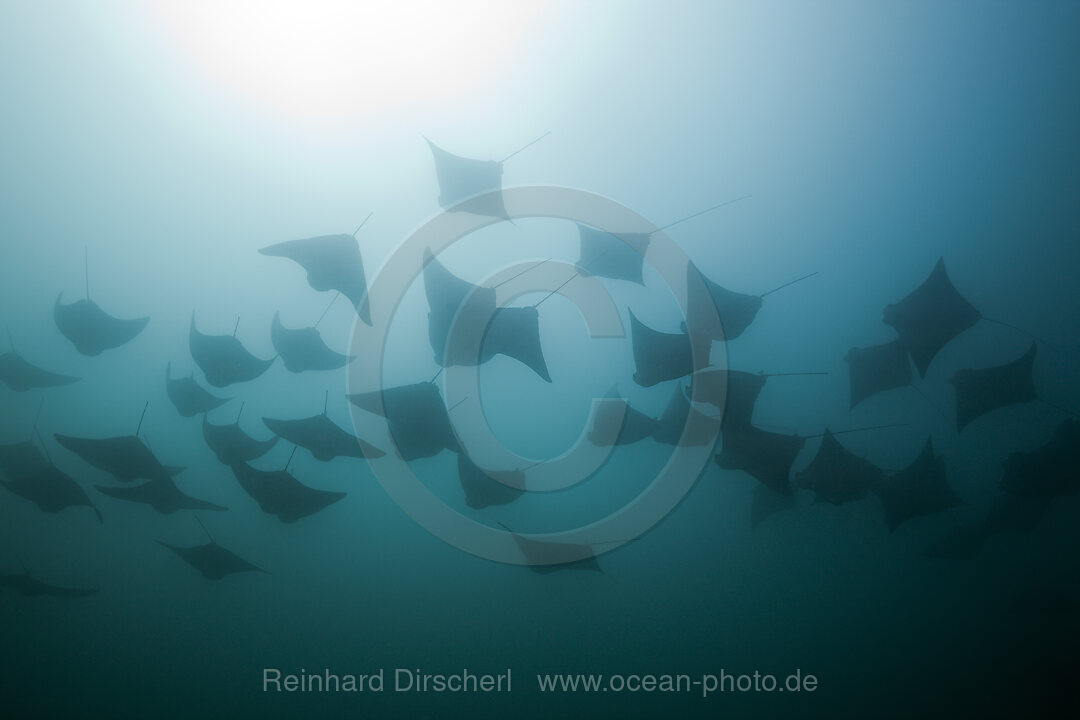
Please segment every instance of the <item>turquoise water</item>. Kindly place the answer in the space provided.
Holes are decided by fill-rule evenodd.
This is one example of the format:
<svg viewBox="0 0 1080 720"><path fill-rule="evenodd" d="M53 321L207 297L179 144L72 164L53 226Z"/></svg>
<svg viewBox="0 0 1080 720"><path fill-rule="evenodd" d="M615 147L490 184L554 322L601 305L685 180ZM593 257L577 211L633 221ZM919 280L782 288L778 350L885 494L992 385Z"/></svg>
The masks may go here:
<svg viewBox="0 0 1080 720"><path fill-rule="evenodd" d="M5 3L0 11L2 319L17 350L32 363L81 380L69 386L17 392L0 385L0 444L25 440L35 419L55 464L84 488L105 519L79 507L48 515L10 492L0 495L0 576L21 572L64 587L100 588L89 598L26 597L0 588L1 687L14 717L357 717L902 716L936 707L955 715L1040 707L1071 676L1075 613L1009 613L1017 593L1074 571L1076 498L1056 498L1035 530L992 538L973 558L926 558L924 549L991 506L1007 456L1044 445L1067 414L1038 401L1001 409L956 433L952 373L1012 361L1031 343L1024 333L983 321L944 347L918 388L886 391L849 410L847 349L892 340L881 311L917 287L943 256L957 289L985 314L1045 340L1033 373L1039 397L1061 408L1080 409L1077 202L1080 163L1079 10L1073 3L697 3L444 9L264 8L252 11L115 2L85 7ZM819 275L768 297L744 335L714 348L714 360L748 372L828 372L768 380L753 419L765 429L802 435L899 422L902 427L843 436L845 447L890 471L907 466L930 436L962 505L888 530L875 495L835 507L799 490L797 505L751 528L752 476L709 463L685 499L655 527L597 559L604 572L538 572L469 555L436 537L397 505L364 459L317 460L301 448L288 468L304 482L347 498L292 525L263 513L203 443L200 418L180 418L165 393L165 365L206 385L188 350L191 313L204 333L235 334L257 357L270 358L273 314L290 327L314 324L334 295L313 290L296 264L256 252L279 241L351 231L373 212L357 239L371 284L415 231L440 212L435 167L425 138L463 157L499 160L546 131L551 133L504 164L504 186L565 186L613 199L659 226L740 195L750 197L672 228L666 233L710 280L755 295L813 271ZM483 410L500 442L529 459L555 458L579 441L591 403L614 385L640 411L660 415L675 383L637 387L630 339L591 339L570 300L556 296L540 307L540 335L552 383L504 356L479 368ZM424 484L448 506L488 526L540 533L579 527L625 506L649 484L672 450L648 440L619 448L595 476L577 488L474 511L465 502L452 452L410 463ZM197 514L218 542L265 571L209 582L155 540L186 547L207 541L192 511L164 515L99 493L112 479L55 443L53 434L100 437L133 433L146 406L140 434L184 491L230 509ZM224 424L246 403L241 426L259 439L271 436L258 418L303 418L326 408L337 424L351 429L346 371L291 374L277 361L259 379L211 391L232 400L209 417ZM578 229L564 219L523 219L489 225L439 256L453 272L476 283L513 263L577 259ZM792 674L815 675L813 692L540 692L537 674ZM384 374L359 389L423 382L435 375L420 281L394 309ZM53 323L53 301L81 299L87 277L92 298L116 317L151 319L135 340L93 358L80 355ZM682 317L657 268L645 266L644 286L606 280L617 309L676 334ZM387 690L366 693L264 692L264 669L362 675L385 670ZM393 692L393 671L512 673L511 693ZM337 352L367 351L355 312L339 299L318 327ZM256 466L283 468L293 447L282 441ZM809 439L793 470L811 462L820 440Z"/></svg>

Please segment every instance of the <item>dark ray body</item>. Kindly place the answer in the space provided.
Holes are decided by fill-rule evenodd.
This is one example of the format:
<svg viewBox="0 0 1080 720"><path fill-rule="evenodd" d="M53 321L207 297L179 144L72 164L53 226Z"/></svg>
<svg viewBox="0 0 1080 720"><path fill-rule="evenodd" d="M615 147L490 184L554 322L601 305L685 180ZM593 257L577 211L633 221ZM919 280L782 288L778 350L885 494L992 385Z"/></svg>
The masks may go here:
<svg viewBox="0 0 1080 720"><path fill-rule="evenodd" d="M399 456L407 461L434 456L445 449L461 454L461 449L451 424L445 404L437 386L430 381L365 393L349 395L349 400L356 406L368 412L381 415L386 418Z"/></svg>
<svg viewBox="0 0 1080 720"><path fill-rule="evenodd" d="M193 313L189 331L189 347L192 357L203 372L208 383L215 387L221 388L236 383L250 381L262 375L272 364L273 358L266 360L259 359L250 353L234 335L205 335L197 330Z"/></svg>
<svg viewBox="0 0 1080 720"><path fill-rule="evenodd" d="M244 463L236 463L231 469L239 484L259 505L263 512L275 516L283 523L293 523L300 519L314 514L343 499L347 493L314 489L302 483L286 470L267 471L255 469Z"/></svg>
<svg viewBox="0 0 1080 720"><path fill-rule="evenodd" d="M107 314L95 303L87 298L68 305L62 305L62 292L54 303L54 321L60 331L76 348L83 355L96 356L107 350L121 346L132 340L145 328L149 321L148 317L128 320L116 318Z"/></svg>
<svg viewBox="0 0 1080 720"><path fill-rule="evenodd" d="M180 415L184 417L189 417L208 412L228 402L228 398L220 398L213 395L199 385L192 376L184 378L173 378L171 374L171 362L166 367L166 389L168 396Z"/></svg>
<svg viewBox="0 0 1080 720"><path fill-rule="evenodd" d="M329 461L340 456L359 458L377 458L385 455L383 451L343 430L330 419L327 414L323 413L309 418L290 420L263 418L263 421L270 430L280 437L309 451L318 461Z"/></svg>
<svg viewBox="0 0 1080 720"><path fill-rule="evenodd" d="M275 313L271 328L271 342L287 370L294 373L309 371L328 371L342 368L353 361L354 357L341 354L333 351L326 345L317 329L313 327L294 329L284 327L281 323L279 313Z"/></svg>
<svg viewBox="0 0 1080 720"><path fill-rule="evenodd" d="M366 278L358 241L353 235L340 234L320 236L283 242L263 248L259 252L264 255L292 259L307 271L308 284L314 289L320 291L337 290L351 301L359 316L367 325L371 324Z"/></svg>

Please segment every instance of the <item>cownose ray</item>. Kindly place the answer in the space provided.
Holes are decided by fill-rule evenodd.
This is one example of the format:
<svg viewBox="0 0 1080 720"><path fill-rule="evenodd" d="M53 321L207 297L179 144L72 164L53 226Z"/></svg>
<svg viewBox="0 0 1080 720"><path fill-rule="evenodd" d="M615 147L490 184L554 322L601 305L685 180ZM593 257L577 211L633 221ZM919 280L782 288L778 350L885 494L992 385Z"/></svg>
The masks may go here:
<svg viewBox="0 0 1080 720"><path fill-rule="evenodd" d="M86 438L57 434L53 436L60 445L77 455L89 464L114 476L119 482L128 483L138 479L167 480L173 475L179 473L183 468L172 468L162 465L151 451L138 436L148 408L148 402L144 407L135 434L105 438Z"/></svg>
<svg viewBox="0 0 1080 720"><path fill-rule="evenodd" d="M849 407L853 408L869 397L878 393L912 384L913 376L907 347L902 340L898 339L889 342L873 346L851 348L845 357L849 367L850 403Z"/></svg>
<svg viewBox="0 0 1080 720"><path fill-rule="evenodd" d="M0 574L0 586L26 597L54 597L76 599L90 596L99 592L99 588L75 588L60 586L45 582L33 576L23 563L22 573L13 574Z"/></svg>
<svg viewBox="0 0 1080 720"><path fill-rule="evenodd" d="M202 426L204 441L222 464L229 466L239 463L249 462L262 456L275 446L279 438L275 435L266 440L257 440L242 430L239 423L244 407L243 403L233 423L229 424L217 425L210 422L208 416L204 416Z"/></svg>
<svg viewBox="0 0 1080 720"><path fill-rule="evenodd" d="M10 475L8 481L0 481L5 489L37 505L38 509L43 512L53 514L70 507L86 507L92 509L96 515L99 523L103 523L103 516L80 485L68 475L55 466L42 437L35 427L34 432L45 454L43 464L36 460L29 462L37 467L28 473L24 464L22 470Z"/></svg>
<svg viewBox="0 0 1080 720"><path fill-rule="evenodd" d="M140 485L128 486L95 486L95 489L104 494L119 500L150 505L154 510L161 514L172 514L180 510L189 510L226 511L228 508L188 495L179 489L171 477L164 477L151 480Z"/></svg>
<svg viewBox="0 0 1080 720"><path fill-rule="evenodd" d="M322 338L316 326L297 328L286 328L281 322L279 313L275 313L271 327L271 340L275 350L289 372L298 373L309 371L327 371L343 368L354 360L354 356L340 354L330 349Z"/></svg>
<svg viewBox="0 0 1080 720"><path fill-rule="evenodd" d="M350 300L361 320L371 326L368 290L360 248L356 236L371 217L370 213L352 234L327 235L287 241L263 248L259 252L264 255L287 258L297 263L306 270L309 286L318 291L338 291Z"/></svg>
<svg viewBox="0 0 1080 720"><path fill-rule="evenodd" d="M263 513L276 516L282 523L293 523L302 518L312 515L345 498L347 493L314 489L302 483L288 471L293 457L291 456L283 469L269 471L252 468L248 463L240 462L232 465L231 470L244 491L256 501Z"/></svg>
<svg viewBox="0 0 1080 720"><path fill-rule="evenodd" d="M181 416L190 417L209 412L226 403L229 399L215 396L200 386L192 374L187 377L173 378L171 371L171 362L168 362L166 370L166 389L168 397Z"/></svg>
<svg viewBox="0 0 1080 720"><path fill-rule="evenodd" d="M749 197L749 195L726 201L684 217L649 232L615 232L596 228L578 223L579 239L579 257L576 263L582 270L582 274L627 281L644 286L643 272L644 262L653 235L687 221Z"/></svg>
<svg viewBox="0 0 1080 720"><path fill-rule="evenodd" d="M959 505L961 501L948 483L944 464L941 458L935 455L932 440L928 437L921 452L907 467L876 482L872 489L880 498L884 511L886 523L891 533L903 523L917 517L943 512Z"/></svg>
<svg viewBox="0 0 1080 720"><path fill-rule="evenodd" d="M1031 402L1039 399L1033 380L1033 369L1037 344L1033 341L1027 351L1014 361L1001 365L976 369L967 368L957 371L950 381L955 388L957 409L957 432L961 431L974 420L991 411L1011 405Z"/></svg>
<svg viewBox="0 0 1080 720"><path fill-rule="evenodd" d="M264 424L274 433L287 441L306 449L318 460L326 462L340 456L359 458L377 458L386 455L382 450L351 434L342 429L329 418L327 411L328 392L324 402L324 410L321 414L306 418L294 420L263 418Z"/></svg>
<svg viewBox="0 0 1080 720"><path fill-rule="evenodd" d="M96 356L107 350L121 346L132 340L145 328L149 321L149 317L133 319L120 319L107 314L90 298L87 261L86 268L86 291L85 298L66 305L62 303L63 292L59 293L54 304L54 321L59 330L75 347L83 355Z"/></svg>
<svg viewBox="0 0 1080 720"><path fill-rule="evenodd" d="M484 331L496 311L495 288L474 285L455 275L436 259L430 249L425 249L423 263L423 278L426 298L429 306L428 323L428 333L436 364L442 367L457 365L475 365L482 362L480 350Z"/></svg>
<svg viewBox="0 0 1080 720"><path fill-rule="evenodd" d="M458 277L445 268L428 249L425 253L423 272L425 291L429 306L428 325L429 339L436 363L442 367L459 365L474 366L485 362L500 354L520 361L547 382L551 381L540 339L538 304L530 307L496 307L494 288L474 285Z"/></svg>
<svg viewBox="0 0 1080 720"><path fill-rule="evenodd" d="M169 549L184 561L201 573L206 580L217 581L229 575L246 572L266 572L260 568L250 563L217 543L197 515L197 520L208 538L208 543L187 547L176 546L159 540L159 544Z"/></svg>
<svg viewBox="0 0 1080 720"><path fill-rule="evenodd" d="M988 321L1022 333L1036 339L1030 332L1005 322L985 316L960 294L948 275L943 256L937 262L929 277L917 288L895 304L887 305L883 313L883 322L895 329L914 362L920 377L924 377L934 357L952 340L982 320Z"/></svg>
<svg viewBox="0 0 1080 720"><path fill-rule="evenodd" d="M798 503L794 494L787 494L775 491L761 482L754 482L752 491L751 504L751 530L756 530L764 520L778 513L797 507Z"/></svg>
<svg viewBox="0 0 1080 720"><path fill-rule="evenodd" d="M236 383L249 381L261 376L270 366L275 358L264 360L256 357L247 350L236 336L239 324L238 319L232 335L209 335L199 332L196 326L194 311L191 317L189 332L189 349L193 359L203 372L208 383L215 387L220 388Z"/></svg>
<svg viewBox="0 0 1080 720"><path fill-rule="evenodd" d="M721 411L720 416L710 416L720 421L723 430L736 431L750 427L757 400L769 378L778 377L813 376L826 375L826 372L816 372L754 373L730 369L705 369L693 374L691 378L691 385L685 392L696 403L703 403L711 405Z"/></svg>
<svg viewBox="0 0 1080 720"><path fill-rule="evenodd" d="M598 562L595 550L592 545L538 540L518 534L499 521L498 524L510 534L527 561L529 569L538 574L548 574L564 570L579 570L605 573Z"/></svg>
<svg viewBox="0 0 1080 720"><path fill-rule="evenodd" d="M633 381L643 387L651 387L661 382L677 379L691 374L698 368L708 365L709 360L708 355L710 348L700 348L706 353L703 358L695 359L693 343L688 333L665 333L649 327L640 321L632 310L628 310L631 323L631 339L635 370Z"/></svg>
<svg viewBox="0 0 1080 720"><path fill-rule="evenodd" d="M588 432L587 438L594 446L607 447L631 444L652 437L659 426L658 420L632 408L629 403L615 402L623 399L616 386L605 395L605 400L598 405L592 425Z"/></svg>
<svg viewBox="0 0 1080 720"><path fill-rule="evenodd" d="M459 452L456 457L460 484L465 496L466 504L473 509L505 505L520 498L526 492L524 470L499 471L481 468L474 463L465 452Z"/></svg>
<svg viewBox="0 0 1080 720"><path fill-rule="evenodd" d="M826 428L817 453L807 467L795 475L796 486L815 492L815 502L828 502L836 505L864 498L869 489L881 482L885 475L882 470L864 458L853 453L842 445L830 431Z"/></svg>
<svg viewBox="0 0 1080 720"><path fill-rule="evenodd" d="M1075 494L1080 490L1080 423L1070 417L1058 425L1052 438L1041 446L1031 451L1012 453L1003 463L1004 471L1001 486L1008 493L1015 496L1050 498Z"/></svg>
<svg viewBox="0 0 1080 720"><path fill-rule="evenodd" d="M9 331L8 336L11 347L10 351L0 354L0 381L14 391L20 392L32 389L40 389L67 385L78 381L80 378L60 374L49 371L32 364L19 354Z"/></svg>
<svg viewBox="0 0 1080 720"><path fill-rule="evenodd" d="M743 471L755 478L774 491L784 494L792 494L790 478L792 466L808 439L824 437L825 433L804 436L772 432L753 426L724 430L722 450L715 457L715 461L722 469ZM898 427L904 424L888 424L830 432L834 435Z"/></svg>
<svg viewBox="0 0 1080 720"><path fill-rule="evenodd" d="M499 161L468 158L450 153L425 138L432 153L440 192L438 199L439 206L449 212L463 212L510 220L501 195L503 166L508 160L545 137L550 133L545 133Z"/></svg>
<svg viewBox="0 0 1080 720"><path fill-rule="evenodd" d="M459 453L462 451L450 420L449 413L438 387L434 382L423 382L363 393L349 394L349 401L358 408L385 418L397 453L403 459L408 461L435 456L444 449Z"/></svg>
<svg viewBox="0 0 1080 720"><path fill-rule="evenodd" d="M692 407L686 396L684 387L676 385L673 389L672 397L658 421L652 436L655 441L663 444L690 447L714 444L718 438L721 425L720 420L703 413Z"/></svg>
<svg viewBox="0 0 1080 720"><path fill-rule="evenodd" d="M817 275L816 271L787 282L759 295L746 294L730 290L717 284L704 275L691 262L687 267L687 283L692 287L701 282L708 293L692 293L688 294L684 329L688 332L711 340L728 341L738 338L754 321L766 297L776 292Z"/></svg>

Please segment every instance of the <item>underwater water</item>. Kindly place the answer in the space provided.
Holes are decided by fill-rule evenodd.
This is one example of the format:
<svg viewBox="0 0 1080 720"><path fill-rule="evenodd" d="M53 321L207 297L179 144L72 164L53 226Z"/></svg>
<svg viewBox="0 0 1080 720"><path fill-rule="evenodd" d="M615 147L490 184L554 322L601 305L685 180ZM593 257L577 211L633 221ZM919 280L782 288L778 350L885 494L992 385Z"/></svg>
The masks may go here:
<svg viewBox="0 0 1080 720"><path fill-rule="evenodd" d="M29 442L41 457L33 467L0 450L0 591L0 699L5 717L836 717L1029 714L1076 699L1080 458L1073 419L1080 408L1080 141L1080 7L1074 3L468 3L109 3L0 4L0 184L0 352L77 381L56 385L9 359L0 364L0 446ZM580 477L558 460L589 446L594 403L614 390L651 424L691 382L687 371L644 387L629 312L646 327L685 339L688 265L716 285L763 300L744 333L709 343L707 365L769 375L749 418L754 428L806 440L774 486L713 459L746 439L728 424L669 477L663 469L682 449L644 434ZM321 458L283 437L249 466L344 496L290 523L267 511L206 444L202 411L185 418L167 392L166 367L225 401L204 416L264 441L276 435L262 419L298 420L321 414L386 456ZM537 336L548 376L503 352L475 367L439 368L422 250L438 242L437 262L473 286L506 283L499 304L538 310ZM932 295L908 336L882 319L929 278L942 257L953 287L979 316L943 338L922 374L901 346L899 363L912 377L851 406L851 350L932 333L954 316L955 297ZM426 422L445 411L458 438L427 457L399 461L387 422L346 396L435 380L440 402L416 414L418 443L438 435ZM296 261L258 252L281 242L352 232L356 231L368 306L325 288ZM580 256L593 217L651 238L637 282L604 276ZM871 463L856 491L833 503L800 486L828 427L845 450ZM315 327L331 351L356 356L346 367L291 373L271 332L276 314L284 328ZM988 409L957 430L958 371L1013 364L1032 346L1038 349L1029 373L975 393ZM139 478L123 480L65 439L134 436L152 455ZM202 334L234 337L269 369L217 388L209 377L238 370L233 360L197 362L192 322ZM461 483L459 456L492 471L522 471L527 491L472 508ZM942 482L954 496L889 528L885 480ZM113 318L150 320L97 354L80 351L73 337L109 335L94 318L56 313L87 297ZM147 482L217 506L166 512L115 496ZM364 692L279 691L274 676L370 676ZM491 692L420 689L420 675L511 675ZM202 566L212 573L234 557L261 569L212 579L165 545L228 549ZM29 499L60 471L86 493L55 513ZM502 184L503 210L453 203ZM595 690L540 687L581 675L599 679ZM318 253L328 271L356 270L355 257ZM620 320L618 333L590 333L591 314ZM488 164L439 166L440 151ZM678 349L659 353L665 369L686 361ZM754 519L755 502L780 508ZM482 418L493 441L474 440ZM930 438L930 465L915 464Z"/></svg>

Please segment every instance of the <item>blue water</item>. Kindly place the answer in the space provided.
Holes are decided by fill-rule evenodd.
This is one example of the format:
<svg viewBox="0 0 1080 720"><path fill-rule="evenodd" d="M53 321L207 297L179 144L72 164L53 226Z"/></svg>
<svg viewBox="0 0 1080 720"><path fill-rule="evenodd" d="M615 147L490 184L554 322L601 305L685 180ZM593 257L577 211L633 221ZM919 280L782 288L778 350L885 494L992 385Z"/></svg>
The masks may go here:
<svg viewBox="0 0 1080 720"><path fill-rule="evenodd" d="M216 15L114 1L86 7L5 3L0 9L0 243L0 321L30 361L82 380L71 386L17 393L0 386L0 443L24 440L43 398L40 432L100 437L132 433L147 402L141 435L186 491L230 509L200 515L218 542L267 571L208 582L154 540L192 546L206 539L190 511L167 516L96 492L111 479L51 442L54 461L85 488L106 519L76 508L52 515L7 492L0 496L0 574L18 573L20 560L40 579L101 592L77 601L0 592L0 698L12 717L351 717L905 716L932 708L956 716L1045 703L1060 675L1021 671L1051 652L1005 610L1019 589L1075 569L1077 500L1057 499L1035 531L995 538L975 558L942 562L921 552L950 529L987 511L1008 454L1043 445L1066 415L1039 402L1002 409L957 434L951 420L954 370L1007 363L1028 348L1027 335L983 321L940 352L918 393L895 389L848 410L847 349L891 340L880 312L919 285L942 256L957 287L985 316L1013 324L1046 341L1034 369L1039 396L1062 408L1080 409L1080 299L1075 279L1079 264L1080 6L1070 2L550 4L533 13L463 9L464 23L431 26L422 6L396 19L329 6L308 25L269 31L260 10L237 28L210 28ZM165 396L164 367L202 379L187 349L191 313L205 333L236 334L257 357L271 357L270 320L311 325L334 296L310 289L298 265L256 251L277 241L349 231L374 212L358 237L369 282L409 236L441 211L428 139L461 156L498 160L548 130L550 135L505 163L504 186L556 185L608 196L660 226L729 198L751 197L673 228L667 233L711 280L753 295L815 270L818 275L770 297L745 335L713 350L735 369L829 375L770 379L757 404L756 424L789 434L902 422L903 428L845 436L844 445L885 469L903 468L931 436L963 505L887 531L876 496L835 507L799 493L799 506L749 528L753 477L709 464L683 502L647 534L598 558L604 571L543 574L465 554L426 531L393 501L364 460L317 461L300 449L289 469L314 487L347 492L346 500L290 526L262 513L202 442L199 418L181 419ZM540 307L541 336L553 384L502 356L480 369L484 411L502 443L529 458L557 457L579 439L592 401L613 386L651 416L663 411L674 383L638 388L629 340L590 340L575 307L559 296ZM454 454L413 462L414 471L446 504L484 523L545 532L587 524L633 499L672 450L647 440L618 450L597 476L570 492L525 497L506 507L469 510L458 486ZM820 686L811 693L539 693L537 673L714 674L812 672ZM513 671L513 693L264 693L263 670L360 673L401 667L440 673ZM346 372L288 374L279 362L259 379L214 392L235 399L210 417L224 423L245 402L244 430L268 438L258 418L314 416L329 391L329 415L349 428ZM569 221L529 218L487 227L444 255L448 268L475 283L513 262L576 258L577 231ZM59 292L69 303L84 294L84 249L92 298L115 316L152 318L138 338L97 358L82 357L58 331L50 313ZM383 385L421 382L435 375L419 283L396 310ZM682 320L656 269L646 266L645 286L606 282L618 307L669 333ZM357 315L339 300L319 327L331 349L350 350ZM383 63L361 52L383 26L395 54ZM260 465L283 467L292 448L282 441ZM337 39L324 57L310 39L333 28ZM808 440L794 470L811 461L819 441ZM455 54L481 58L457 75Z"/></svg>

